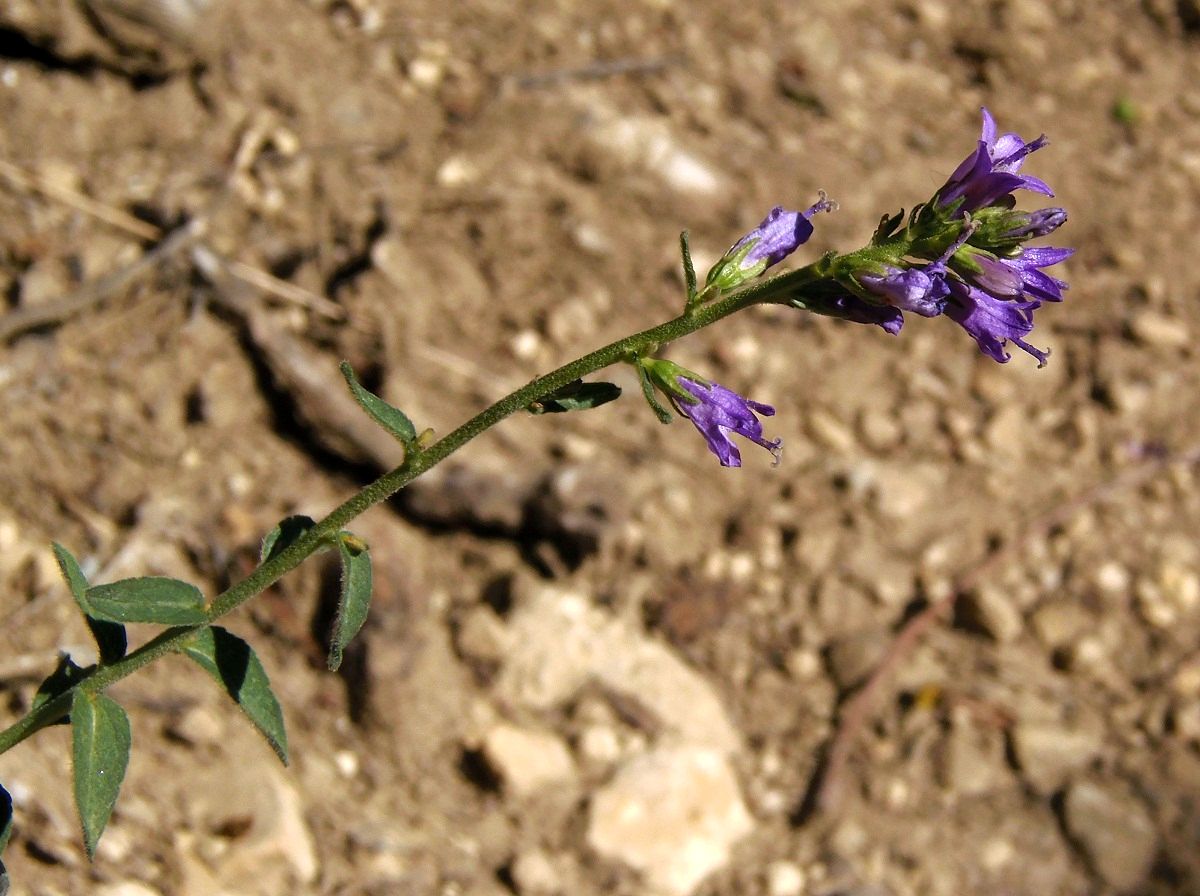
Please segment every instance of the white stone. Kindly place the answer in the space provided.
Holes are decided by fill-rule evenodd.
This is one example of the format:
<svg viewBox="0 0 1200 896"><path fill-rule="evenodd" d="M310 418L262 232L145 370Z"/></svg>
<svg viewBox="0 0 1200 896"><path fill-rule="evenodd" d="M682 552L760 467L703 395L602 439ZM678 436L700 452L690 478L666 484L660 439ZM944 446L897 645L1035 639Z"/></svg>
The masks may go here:
<svg viewBox="0 0 1200 896"><path fill-rule="evenodd" d="M94 892L95 896L161 896L160 891L140 882L132 881L126 881L117 883L107 884L97 888Z"/></svg>
<svg viewBox="0 0 1200 896"><path fill-rule="evenodd" d="M684 146L664 122L644 116L631 116L592 102L587 113L593 124L587 134L598 148L616 158L626 167L645 170L662 180L667 187L679 193L702 197L714 197L723 191L726 181L715 169Z"/></svg>
<svg viewBox="0 0 1200 896"><path fill-rule="evenodd" d="M696 747L662 747L629 761L592 801L587 841L593 849L640 872L649 888L673 896L688 896L705 878L728 863L731 847L753 829L753 822L743 801L733 772L719 750Z"/></svg>
<svg viewBox="0 0 1200 896"><path fill-rule="evenodd" d="M520 853L513 861L511 870L513 881L519 894L523 896L549 896L563 892L563 886L560 874L549 857L539 849Z"/></svg>
<svg viewBox="0 0 1200 896"><path fill-rule="evenodd" d="M1144 880L1155 858L1158 840L1154 825L1143 805L1122 788L1083 782L1071 786L1064 801L1063 816L1070 836L1083 848L1095 870L1110 886L1119 891L1129 891Z"/></svg>
<svg viewBox="0 0 1200 896"><path fill-rule="evenodd" d="M529 597L513 614L509 626L512 648L494 684L499 700L540 710L550 709L572 698L587 683L594 682L645 709L660 725L661 733L680 741L731 753L740 747L740 737L709 683L663 644L651 638L630 621L617 618L591 604L584 596L546 586Z"/></svg>
<svg viewBox="0 0 1200 896"><path fill-rule="evenodd" d="M767 887L769 896L802 896L806 886L806 876L802 868L790 861L775 861L767 868Z"/></svg>
<svg viewBox="0 0 1200 896"><path fill-rule="evenodd" d="M340 775L345 778L352 778L358 773L360 766L359 758L355 753L349 750L340 750L334 754L334 763Z"/></svg>
<svg viewBox="0 0 1200 896"><path fill-rule="evenodd" d="M1057 790L1072 772L1088 764L1101 752L1103 731L1093 726L1072 729L1059 724L1032 722L1018 722L1012 733L1014 752L1024 775L1036 792L1045 795Z"/></svg>
<svg viewBox="0 0 1200 896"><path fill-rule="evenodd" d="M449 158L438 167L435 176L436 182L441 186L449 188L461 188L475 183L480 179L481 173L478 166L472 160L460 155L456 155Z"/></svg>
<svg viewBox="0 0 1200 896"><path fill-rule="evenodd" d="M1118 595L1126 591L1130 586L1132 578L1128 569L1122 564L1116 561L1107 561L1097 568L1094 578L1097 587L1109 594Z"/></svg>
<svg viewBox="0 0 1200 896"><path fill-rule="evenodd" d="M1172 348L1178 348L1188 345L1191 341L1190 333L1187 324L1182 320L1151 311L1143 311L1133 316L1129 326L1133 336L1142 344Z"/></svg>
<svg viewBox="0 0 1200 896"><path fill-rule="evenodd" d="M484 755L503 781L507 789L517 795L527 795L549 785L569 780L575 775L574 763L564 742L551 732L520 728L509 724L500 724L491 729L485 736L483 744Z"/></svg>
<svg viewBox="0 0 1200 896"><path fill-rule="evenodd" d="M587 727L581 732L578 745L580 754L590 761L599 764L611 764L621 757L621 744L616 732L610 725L596 724Z"/></svg>

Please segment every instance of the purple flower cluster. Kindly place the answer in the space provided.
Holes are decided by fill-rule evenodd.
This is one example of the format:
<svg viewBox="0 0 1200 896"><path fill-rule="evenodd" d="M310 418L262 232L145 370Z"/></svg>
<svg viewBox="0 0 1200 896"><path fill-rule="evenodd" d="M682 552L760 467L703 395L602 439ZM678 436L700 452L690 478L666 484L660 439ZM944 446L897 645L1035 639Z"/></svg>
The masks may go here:
<svg viewBox="0 0 1200 896"><path fill-rule="evenodd" d="M957 238L939 258L924 263L898 258L892 263L863 258L847 278L855 294L831 296L818 303L805 299L805 308L855 321L873 323L894 334L903 326L903 311L926 317L946 316L966 330L985 354L1002 363L1011 359L1005 347L1009 341L1045 364L1049 353L1025 341L1033 328L1033 314L1043 303L1061 301L1068 284L1042 271L1072 256L1073 248L1023 247L1022 242L1051 233L1068 219L1062 208L1047 208L1032 212L1015 212L1013 191L1021 188L1053 197L1051 189L1039 178L1018 173L1026 156L1047 144L1044 136L1028 143L1012 132L997 136L994 117L984 108L982 135L975 150L962 162L929 204L914 215L915 227L941 228L959 226Z"/></svg>

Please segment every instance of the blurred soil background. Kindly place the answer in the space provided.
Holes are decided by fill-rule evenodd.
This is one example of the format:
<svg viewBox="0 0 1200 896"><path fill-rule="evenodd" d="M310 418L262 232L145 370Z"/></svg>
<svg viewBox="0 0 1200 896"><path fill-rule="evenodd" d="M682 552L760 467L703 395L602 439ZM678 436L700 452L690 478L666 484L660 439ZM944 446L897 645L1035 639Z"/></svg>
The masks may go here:
<svg viewBox="0 0 1200 896"><path fill-rule="evenodd" d="M0 22L0 723L18 717L62 650L86 664L96 656L48 550L52 538L75 550L94 582L152 573L185 578L212 595L252 569L261 537L285 514L322 515L399 456L346 398L336 362L348 358L371 387L441 434L538 373L679 311L678 232L688 227L701 270L776 203L803 209L824 189L841 202L800 255L861 246L881 215L926 199L973 147L985 103L1006 130L1052 138L1026 168L1054 186L1072 221L1051 242L1075 247L1067 302L1041 310L1032 342L1054 352L1045 370L1022 354L998 366L949 321L911 318L901 336L781 309L755 309L672 348L673 358L778 409L766 430L786 443L781 467L749 448L743 470L721 470L687 422L659 426L622 369L623 400L581 415L512 418L353 529L372 544L377 583L371 621L340 674L324 669L324 641L338 580L327 556L312 560L229 621L262 655L288 719L293 763L285 770L223 694L184 660L167 660L111 689L132 716L135 749L121 799L93 864L84 857L70 795L67 728L46 730L0 759L0 778L16 800L16 833L4 857L19 896L274 894L500 896L929 896L1200 893L1200 498L1196 486L1200 311L1200 9L1194 0L817 2L229 0L5 0Z"/></svg>

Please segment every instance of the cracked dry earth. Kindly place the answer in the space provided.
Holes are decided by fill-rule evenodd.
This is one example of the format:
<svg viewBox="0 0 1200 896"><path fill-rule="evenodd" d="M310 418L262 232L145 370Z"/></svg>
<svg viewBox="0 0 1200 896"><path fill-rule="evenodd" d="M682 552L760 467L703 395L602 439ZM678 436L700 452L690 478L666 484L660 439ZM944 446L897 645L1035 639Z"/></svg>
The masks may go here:
<svg viewBox="0 0 1200 896"><path fill-rule="evenodd" d="M1040 312L1034 341L1053 350L1049 366L992 363L953 325L914 319L900 336L775 308L742 314L673 348L674 358L779 409L767 433L785 439L784 464L720 470L688 424L658 425L625 370L612 374L627 396L591 413L512 419L353 528L372 545L377 581L371 620L339 675L325 671L323 651L337 571L315 559L231 619L261 654L288 718L293 763L285 770L223 696L183 661L164 661L112 689L132 718L135 749L121 799L93 863L84 858L70 796L67 729L49 729L0 758L17 819L5 860L19 896L278 894L492 896L1036 896L1200 893L1200 498L1197 493L1200 176L1200 11L1193 0L815 3L628 0L447 3L307 0L7 0L0 16L0 724L18 717L61 650L86 664L94 655L48 551L51 538L72 547L95 582L142 574L177 575L213 594L251 569L262 534L288 513L320 515L397 458L395 446L346 402L336 364L343 357L420 425L443 433L509 389L600 344L673 316L681 300L676 235L686 226L702 269L775 203L804 208L822 188L841 202L802 253L861 245L881 215L928 196L971 148L985 103L1005 127L1052 140L1029 164L1070 211L1067 302ZM835 735L901 630L997 553L1000 557L881 676L841 763L830 762Z"/></svg>

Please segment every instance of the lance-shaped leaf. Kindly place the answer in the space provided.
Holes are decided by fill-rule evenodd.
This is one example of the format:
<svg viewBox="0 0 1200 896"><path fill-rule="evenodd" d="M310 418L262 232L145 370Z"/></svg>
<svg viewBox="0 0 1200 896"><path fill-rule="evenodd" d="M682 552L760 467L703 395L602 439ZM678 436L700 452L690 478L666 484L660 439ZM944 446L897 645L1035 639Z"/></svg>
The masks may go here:
<svg viewBox="0 0 1200 896"><path fill-rule="evenodd" d="M264 537L260 554L260 562L265 563L289 547L307 531L315 525L315 521L310 517L303 515L294 515L284 519L278 524Z"/></svg>
<svg viewBox="0 0 1200 896"><path fill-rule="evenodd" d="M645 399L662 424L669 424L673 419L673 415L658 401L653 384L645 367L640 363L635 365Z"/></svg>
<svg viewBox="0 0 1200 896"><path fill-rule="evenodd" d="M331 639L328 663L330 670L336 671L341 665L344 648L360 630L368 614L372 588L372 570L369 549L365 542L348 532L344 531L338 535L338 547L341 563L341 591Z"/></svg>
<svg viewBox="0 0 1200 896"><path fill-rule="evenodd" d="M622 390L614 384L606 382L585 383L580 380L576 380L530 404L527 409L533 414L556 413L594 408L612 401L620 396Z"/></svg>
<svg viewBox="0 0 1200 896"><path fill-rule="evenodd" d="M242 639L220 627L209 627L197 631L182 648L183 653L194 661L213 677L237 703L264 737L284 764L288 762L287 738L281 708L271 689L269 680L264 668L252 648Z"/></svg>
<svg viewBox="0 0 1200 896"><path fill-rule="evenodd" d="M689 233L685 230L680 233L680 244L682 263L685 278L686 296L689 305L697 298L697 278L690 250Z"/></svg>
<svg viewBox="0 0 1200 896"><path fill-rule="evenodd" d="M54 543L52 547L62 574L77 604L84 615L90 630L99 650L101 664L116 662L124 656L127 648L127 638L125 630L121 624L102 620L96 617L87 598L88 582L73 555L61 545Z"/></svg>
<svg viewBox="0 0 1200 896"><path fill-rule="evenodd" d="M196 586L182 581L163 577L141 577L91 587L86 592L86 600L97 618L120 623L155 623L167 625L190 625L206 621L203 595Z"/></svg>
<svg viewBox="0 0 1200 896"><path fill-rule="evenodd" d="M84 677L83 669L74 663L68 655L62 654L55 669L39 686L32 700L32 709L36 709L65 693ZM67 719L64 715L56 724L66 723Z"/></svg>
<svg viewBox="0 0 1200 896"><path fill-rule="evenodd" d="M128 717L116 702L102 694L94 695L77 689L72 702L71 717L73 740L73 766L75 795L81 821L85 847L89 857L94 856L97 843L111 816L127 766L131 747L131 735Z"/></svg>
<svg viewBox="0 0 1200 896"><path fill-rule="evenodd" d="M355 399L364 410L379 424L407 447L416 440L417 435L414 425L405 414L359 384L352 368L348 362L343 361L340 365L340 369Z"/></svg>

